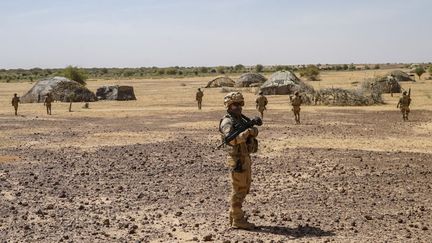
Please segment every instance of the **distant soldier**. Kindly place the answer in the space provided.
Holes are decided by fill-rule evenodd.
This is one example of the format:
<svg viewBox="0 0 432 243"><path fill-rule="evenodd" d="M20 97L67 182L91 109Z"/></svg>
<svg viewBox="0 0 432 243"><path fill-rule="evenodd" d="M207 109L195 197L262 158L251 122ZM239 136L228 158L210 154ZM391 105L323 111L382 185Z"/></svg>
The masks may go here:
<svg viewBox="0 0 432 243"><path fill-rule="evenodd" d="M409 108L411 101L410 94L407 94L406 90L405 92L404 90L403 95L399 100L398 105L397 103L397 108L400 108L401 112L403 116L403 120L406 121L408 120L408 115L410 111L410 108Z"/></svg>
<svg viewBox="0 0 432 243"><path fill-rule="evenodd" d="M263 113L265 109L266 111L266 106L268 103L268 101L266 97L264 96L262 90L261 92L260 90L259 95L256 99L256 109L260 112L262 120L264 116Z"/></svg>
<svg viewBox="0 0 432 243"><path fill-rule="evenodd" d="M15 116L17 116L18 106L20 102L20 100L16 93L15 92L13 99L12 97L12 102L11 102L13 107L14 107L15 112Z"/></svg>
<svg viewBox="0 0 432 243"><path fill-rule="evenodd" d="M201 110L202 104L202 100L204 95L203 90L202 92L200 88L198 88L198 90L196 94L196 100L198 104L198 109Z"/></svg>
<svg viewBox="0 0 432 243"><path fill-rule="evenodd" d="M228 159L228 165L231 170L230 176L231 178L232 190L230 204L229 218L231 227L236 228L249 230L254 228L255 225L247 221L245 214L242 208L243 203L247 194L249 194L251 183L251 163L252 165L250 154L256 152L258 148L258 143L255 138L258 134L258 128L252 127L242 132L233 140L227 145ZM230 134L236 128L245 124L249 119L242 114L242 108L244 105L244 100L243 95L239 92L231 92L224 97L224 103L228 113L221 119L219 129L222 136L224 138Z"/></svg>
<svg viewBox="0 0 432 243"><path fill-rule="evenodd" d="M54 100L51 94L49 93L48 92L44 101L44 106L46 106L48 116L49 115L51 115L51 104Z"/></svg>
<svg viewBox="0 0 432 243"><path fill-rule="evenodd" d="M302 101L301 96L300 96L298 91L295 92L295 97L290 96L290 100L293 108L292 109L293 112L295 116L295 120L296 124L300 124L300 112L301 108L300 107L302 103Z"/></svg>
<svg viewBox="0 0 432 243"><path fill-rule="evenodd" d="M387 76L387 81L389 89L391 96L392 98L393 96L393 90L395 86L394 82L397 80L392 76L390 75L391 76Z"/></svg>

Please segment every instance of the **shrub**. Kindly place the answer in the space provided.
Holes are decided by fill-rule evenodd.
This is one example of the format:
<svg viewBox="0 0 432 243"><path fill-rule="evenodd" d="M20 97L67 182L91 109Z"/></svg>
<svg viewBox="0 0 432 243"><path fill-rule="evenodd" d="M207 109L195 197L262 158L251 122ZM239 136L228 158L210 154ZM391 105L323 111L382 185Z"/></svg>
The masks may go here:
<svg viewBox="0 0 432 243"><path fill-rule="evenodd" d="M426 72L424 68L422 66L418 66L420 67L415 68L414 72L418 75L419 79L421 79L421 76Z"/></svg>
<svg viewBox="0 0 432 243"><path fill-rule="evenodd" d="M69 66L65 68L62 73L63 75L64 76L69 79L77 82L83 85L87 84L86 83L85 80L87 79L87 75L85 71L77 67Z"/></svg>
<svg viewBox="0 0 432 243"><path fill-rule="evenodd" d="M255 67L255 71L259 73L259 72L263 72L264 68L264 66L260 64L257 64Z"/></svg>
<svg viewBox="0 0 432 243"><path fill-rule="evenodd" d="M301 69L300 72L300 76L302 77L306 77L308 80L315 81L319 80L319 72L320 74L319 68L314 65L309 65L306 67Z"/></svg>

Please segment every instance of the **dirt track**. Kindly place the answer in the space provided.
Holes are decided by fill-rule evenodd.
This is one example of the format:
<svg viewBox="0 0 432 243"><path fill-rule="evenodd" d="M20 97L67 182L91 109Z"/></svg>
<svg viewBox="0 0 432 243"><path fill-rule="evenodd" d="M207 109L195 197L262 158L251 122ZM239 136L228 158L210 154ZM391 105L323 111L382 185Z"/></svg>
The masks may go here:
<svg viewBox="0 0 432 243"><path fill-rule="evenodd" d="M430 138L430 131L418 133L418 124L425 123L432 115L431 111L417 111L412 122L402 123L398 111L381 111L373 112L346 109L321 112L304 112L303 125L295 126L290 112L273 111L267 114L269 118L260 131L261 151L254 156L252 190L245 205L251 221L262 227L254 232L230 230L227 224L228 195L230 191L224 151L214 149L218 141L216 126L222 112L207 112L122 118L80 118L44 119L32 117L2 117L1 130L16 131L18 135L10 137L8 141L19 141L17 146L0 148L0 239L9 242L111 242L157 241L164 242L201 241L205 238L220 242L284 242L292 238L300 241L413 242L432 242L432 210L432 154L427 152L428 144L424 145L423 152L410 152L413 145L396 144L398 138L420 140ZM365 149L344 148L344 144L357 139L364 142ZM22 135L18 130L37 128L38 132ZM87 147L85 140L96 135L94 146ZM329 144L314 144L325 140L332 138Z"/></svg>

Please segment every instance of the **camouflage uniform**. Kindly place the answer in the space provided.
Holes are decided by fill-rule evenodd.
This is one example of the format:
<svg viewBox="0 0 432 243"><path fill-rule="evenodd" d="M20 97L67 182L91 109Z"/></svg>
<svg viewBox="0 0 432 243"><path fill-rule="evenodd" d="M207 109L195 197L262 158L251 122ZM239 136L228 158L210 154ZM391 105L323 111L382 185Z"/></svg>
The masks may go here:
<svg viewBox="0 0 432 243"><path fill-rule="evenodd" d="M55 100L52 97L52 96L49 92L46 96L45 101L44 99L44 104L46 107L48 116L49 115L51 115L51 103Z"/></svg>
<svg viewBox="0 0 432 243"><path fill-rule="evenodd" d="M263 94L264 93L260 92L258 97L256 99L256 107L259 112L260 112L261 116L262 119L263 117L263 113L265 109L266 111L266 105L268 104L268 100L267 99Z"/></svg>
<svg viewBox="0 0 432 243"><path fill-rule="evenodd" d="M15 112L15 116L17 116L18 107L20 100L18 96L16 95L18 94L14 94L14 97L13 97L11 102L13 107L14 107Z"/></svg>
<svg viewBox="0 0 432 243"><path fill-rule="evenodd" d="M393 97L393 93L395 78L392 76L387 76L387 81L389 85L388 85L391 96L392 97Z"/></svg>
<svg viewBox="0 0 432 243"><path fill-rule="evenodd" d="M406 90L405 92L404 90L403 95L400 99L397 105L397 108L400 108L401 112L403 116L403 120L406 121L408 120L408 115L410 111L410 108L409 108L411 101L411 99L409 95L408 96Z"/></svg>
<svg viewBox="0 0 432 243"><path fill-rule="evenodd" d="M255 226L247 221L242 206L246 196L249 193L252 179L251 176L251 163L250 153L256 151L257 147L257 143L252 142L258 134L258 128L251 128L243 132L227 145L228 158L227 163L231 170L230 174L232 187L232 191L230 199L230 209L229 213L230 225L235 228L246 229L253 229ZM225 105L228 109L228 113L221 119L219 129L223 137L227 136L232 131L234 127L245 122L244 118L235 114L229 112L229 106L234 103L240 103L242 107L244 103L242 94L238 92L233 92L225 96ZM252 148L254 143L256 147Z"/></svg>
<svg viewBox="0 0 432 243"><path fill-rule="evenodd" d="M301 108L300 107L302 103L302 100L300 94L299 96L299 92L295 92L295 96L293 99L290 95L290 100L293 107L292 110L295 116L295 120L296 124L300 124L300 112Z"/></svg>
<svg viewBox="0 0 432 243"><path fill-rule="evenodd" d="M202 99L204 95L202 91L200 90L202 89L198 89L197 93L196 94L196 100L198 103L198 109L201 110L202 104Z"/></svg>

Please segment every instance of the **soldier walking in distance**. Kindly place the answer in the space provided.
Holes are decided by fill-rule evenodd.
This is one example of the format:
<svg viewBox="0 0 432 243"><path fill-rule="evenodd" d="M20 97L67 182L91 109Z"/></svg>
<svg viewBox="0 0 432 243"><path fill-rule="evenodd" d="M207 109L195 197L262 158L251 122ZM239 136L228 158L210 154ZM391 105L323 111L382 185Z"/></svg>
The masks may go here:
<svg viewBox="0 0 432 243"><path fill-rule="evenodd" d="M255 138L258 134L258 128L252 127L240 133L234 140L233 140L228 143L226 147L228 154L228 159L227 163L231 170L230 174L232 187L230 202L229 220L231 227L235 228L248 230L252 229L256 226L246 220L244 211L242 209L243 203L250 190L251 182L251 159L250 154L256 152L258 148L258 143ZM239 92L231 92L224 97L224 103L228 113L221 119L219 129L223 138L227 137L232 132L237 128L244 125L249 119L242 114L242 108L244 105L244 100L243 95Z"/></svg>
<svg viewBox="0 0 432 243"><path fill-rule="evenodd" d="M294 112L295 120L296 124L300 124L300 112L301 108L300 107L302 103L302 101L301 96L300 96L298 91L295 92L295 97L290 96L290 100L293 108L292 107L293 114Z"/></svg>
<svg viewBox="0 0 432 243"><path fill-rule="evenodd" d="M406 90L405 92L404 90L403 95L399 100L398 105L397 103L397 108L400 108L403 118L404 121L408 121L408 116L410 112L410 108L409 108L411 101L410 94L407 94Z"/></svg>
<svg viewBox="0 0 432 243"><path fill-rule="evenodd" d="M268 103L268 101L266 97L264 96L262 90L261 92L260 90L259 95L256 99L256 108L260 113L262 120L264 116L263 113L265 109L266 111L266 106Z"/></svg>
<svg viewBox="0 0 432 243"><path fill-rule="evenodd" d="M46 106L48 116L49 115L51 115L51 105L54 100L51 94L49 93L48 92L44 101L44 106Z"/></svg>
<svg viewBox="0 0 432 243"><path fill-rule="evenodd" d="M198 104L198 109L201 110L202 106L202 100L204 95L203 90L202 92L200 88L198 88L198 90L196 94L196 100Z"/></svg>
<svg viewBox="0 0 432 243"><path fill-rule="evenodd" d="M15 116L17 116L18 106L20 102L20 100L16 93L15 92L13 99L12 97L12 102L11 102L13 107L14 107L15 112Z"/></svg>

